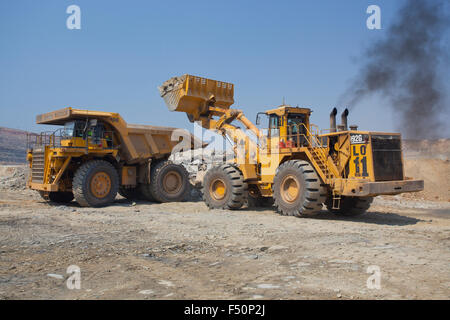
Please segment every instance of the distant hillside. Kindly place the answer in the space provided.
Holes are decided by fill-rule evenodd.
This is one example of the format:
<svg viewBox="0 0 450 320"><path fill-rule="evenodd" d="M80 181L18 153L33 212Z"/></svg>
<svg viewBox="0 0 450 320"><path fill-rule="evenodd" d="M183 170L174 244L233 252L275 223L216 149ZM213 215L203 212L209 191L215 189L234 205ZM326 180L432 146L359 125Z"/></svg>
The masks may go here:
<svg viewBox="0 0 450 320"><path fill-rule="evenodd" d="M20 130L0 127L0 163L5 164L11 164L26 163L26 138L27 132Z"/></svg>

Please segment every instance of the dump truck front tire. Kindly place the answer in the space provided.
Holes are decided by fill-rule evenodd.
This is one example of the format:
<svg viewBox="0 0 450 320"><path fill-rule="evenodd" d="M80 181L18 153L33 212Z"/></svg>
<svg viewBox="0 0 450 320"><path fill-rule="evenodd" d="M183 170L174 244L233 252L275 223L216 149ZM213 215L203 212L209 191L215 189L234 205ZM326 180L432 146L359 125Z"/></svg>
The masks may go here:
<svg viewBox="0 0 450 320"><path fill-rule="evenodd" d="M345 196L341 197L339 209L333 209L332 196L329 196L326 201L326 206L329 211L337 215L348 216L356 216L360 215L364 213L368 210L370 206L373 201L374 197L349 197Z"/></svg>
<svg viewBox="0 0 450 320"><path fill-rule="evenodd" d="M211 209L229 209L233 210L241 208L246 201L248 193L247 189L247 185L240 170L236 167L230 164L226 164L209 169L205 175L203 183L203 199L208 207Z"/></svg>
<svg viewBox="0 0 450 320"><path fill-rule="evenodd" d="M80 205L86 207L90 206L95 207L105 206L113 202L117 194L119 187L119 177L116 168L108 162L103 160L94 160L85 163L79 167L74 176L72 189L76 200Z"/></svg>
<svg viewBox="0 0 450 320"><path fill-rule="evenodd" d="M151 181L149 187L152 197L159 202L179 202L185 200L189 191L189 175L186 169L182 165L174 163L168 160L158 162L152 166L150 176Z"/></svg>
<svg viewBox="0 0 450 320"><path fill-rule="evenodd" d="M278 213L285 215L301 217L314 215L322 209L322 205L326 198L326 191L322 184L318 175L312 165L306 161L300 160L291 160L281 164L278 168L274 179L273 188L273 195Z"/></svg>

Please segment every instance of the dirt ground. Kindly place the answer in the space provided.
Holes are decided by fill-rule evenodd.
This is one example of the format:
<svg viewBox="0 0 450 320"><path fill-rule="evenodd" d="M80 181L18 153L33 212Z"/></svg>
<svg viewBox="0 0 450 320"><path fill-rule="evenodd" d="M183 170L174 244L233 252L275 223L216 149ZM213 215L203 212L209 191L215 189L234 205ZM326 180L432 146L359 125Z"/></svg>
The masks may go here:
<svg viewBox="0 0 450 320"><path fill-rule="evenodd" d="M34 191L2 189L0 193L0 299L450 299L450 203L445 201L418 201L401 197L378 197L367 213L355 218L338 217L324 211L315 218L281 217L271 209L230 211L209 211L202 202L158 204L139 202L135 204L119 197L113 206L99 209L79 207L75 202L68 206L55 206L44 202ZM69 276L66 269L73 264L80 268L81 289L68 289L66 283ZM368 288L367 281L372 274L367 272L369 265L380 269L380 289Z"/></svg>

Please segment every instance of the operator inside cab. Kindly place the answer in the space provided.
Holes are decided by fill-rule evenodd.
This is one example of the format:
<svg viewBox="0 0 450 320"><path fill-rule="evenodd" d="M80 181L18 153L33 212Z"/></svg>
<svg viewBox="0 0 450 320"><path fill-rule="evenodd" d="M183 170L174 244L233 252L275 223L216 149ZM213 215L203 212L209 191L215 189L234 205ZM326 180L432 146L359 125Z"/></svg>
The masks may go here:
<svg viewBox="0 0 450 320"><path fill-rule="evenodd" d="M306 141L306 129L304 125L305 123L305 114L287 114L287 141L294 147L300 147L305 145Z"/></svg>
<svg viewBox="0 0 450 320"><path fill-rule="evenodd" d="M81 120L76 120L65 123L64 128L63 134L64 138L81 138L84 140L88 139L94 144L101 144L102 140L106 140L107 147L112 147L112 137L110 132L106 131L105 125L100 122L95 122L94 121L95 125L89 125L89 122Z"/></svg>

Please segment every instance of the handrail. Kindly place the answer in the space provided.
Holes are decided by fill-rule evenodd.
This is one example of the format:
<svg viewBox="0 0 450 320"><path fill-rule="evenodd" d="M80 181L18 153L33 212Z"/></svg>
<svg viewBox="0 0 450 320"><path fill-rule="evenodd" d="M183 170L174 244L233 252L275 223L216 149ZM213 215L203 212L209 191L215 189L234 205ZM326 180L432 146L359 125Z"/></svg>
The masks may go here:
<svg viewBox="0 0 450 320"><path fill-rule="evenodd" d="M62 140L69 140L75 138L77 138L67 134L67 132L63 127L54 131L45 131L38 134L32 133L27 133L27 149L33 149L34 146L43 147L49 146L49 147L53 148L62 146L61 143ZM115 148L113 139L114 131L103 131L102 137L98 137L99 141L106 140L107 145L106 149L113 149ZM84 140L90 140L92 144L96 144L94 140L97 138L89 136L84 137L78 137ZM74 148L87 148L84 146L82 147L71 147Z"/></svg>
<svg viewBox="0 0 450 320"><path fill-rule="evenodd" d="M291 128L290 132L293 132L293 128L297 129L295 134L286 134L286 141L290 138L296 137L297 142L302 140L300 138L307 142L307 146L310 151L317 162L318 161L326 170L322 170L323 174L326 178L328 180L338 176L338 174L329 164L328 156L322 143L318 138L320 130L317 125L310 124L310 129L303 123L299 123L288 126L288 133L290 128ZM303 126L302 130L299 129ZM302 131L304 133L299 133ZM280 139L284 137L280 137Z"/></svg>

